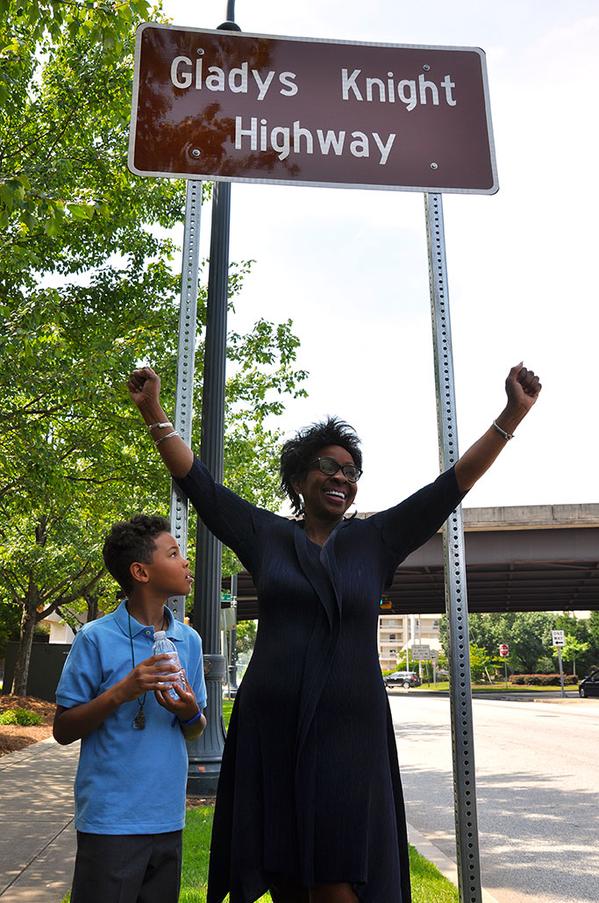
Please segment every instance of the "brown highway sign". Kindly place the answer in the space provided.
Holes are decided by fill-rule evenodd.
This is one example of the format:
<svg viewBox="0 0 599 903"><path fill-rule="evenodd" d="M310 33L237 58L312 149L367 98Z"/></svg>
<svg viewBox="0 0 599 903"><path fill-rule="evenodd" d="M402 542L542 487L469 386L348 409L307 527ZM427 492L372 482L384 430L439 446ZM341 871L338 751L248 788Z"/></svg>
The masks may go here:
<svg viewBox="0 0 599 903"><path fill-rule="evenodd" d="M374 44L281 37L146 24L138 28L128 168L137 175L324 186L492 194L498 190L488 95L484 52L479 49Z"/></svg>

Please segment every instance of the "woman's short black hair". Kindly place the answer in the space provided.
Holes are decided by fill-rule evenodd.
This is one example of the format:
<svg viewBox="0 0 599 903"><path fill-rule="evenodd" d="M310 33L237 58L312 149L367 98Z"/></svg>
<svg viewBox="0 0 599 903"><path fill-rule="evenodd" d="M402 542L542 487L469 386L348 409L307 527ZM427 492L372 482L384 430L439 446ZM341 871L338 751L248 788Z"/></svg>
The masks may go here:
<svg viewBox="0 0 599 903"><path fill-rule="evenodd" d="M336 445L342 447L351 455L355 465L362 470L362 457L359 438L352 426L336 417L330 417L323 421L315 423L297 432L295 436L284 444L280 460L281 488L290 500L295 514L301 513L302 506L300 497L293 487L292 482L303 478L309 469L310 465L321 449L330 445Z"/></svg>
<svg viewBox="0 0 599 903"><path fill-rule="evenodd" d="M105 540L103 548L103 557L106 568L123 590L127 593L132 589L133 582L130 572L130 565L134 562L151 563L156 546L154 540L160 534L170 532L170 523L166 518L156 515L152 516L140 514L133 517L127 521L122 521L114 524Z"/></svg>

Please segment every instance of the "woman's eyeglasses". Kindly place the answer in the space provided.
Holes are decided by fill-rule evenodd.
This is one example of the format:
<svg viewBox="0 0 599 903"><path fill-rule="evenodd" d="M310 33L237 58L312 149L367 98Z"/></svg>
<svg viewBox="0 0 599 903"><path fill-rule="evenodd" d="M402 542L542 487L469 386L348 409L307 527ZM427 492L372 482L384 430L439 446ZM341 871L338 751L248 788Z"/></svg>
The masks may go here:
<svg viewBox="0 0 599 903"><path fill-rule="evenodd" d="M316 465L323 474L330 476L334 475L340 470L347 480L351 483L356 483L362 474L362 470L355 466L347 464L341 465L331 457L318 457L311 462L310 466Z"/></svg>

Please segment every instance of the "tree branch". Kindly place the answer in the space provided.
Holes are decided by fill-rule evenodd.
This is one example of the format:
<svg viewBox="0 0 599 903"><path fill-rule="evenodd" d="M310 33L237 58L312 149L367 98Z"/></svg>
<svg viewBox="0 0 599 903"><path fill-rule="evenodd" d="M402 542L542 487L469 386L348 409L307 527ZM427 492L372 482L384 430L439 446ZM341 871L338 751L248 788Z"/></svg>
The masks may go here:
<svg viewBox="0 0 599 903"><path fill-rule="evenodd" d="M65 596L61 596L47 606L43 611L36 614L36 622L40 621L61 606L67 605L81 597L85 592L89 592L98 582L104 573L104 569L101 569L85 584L74 591L69 595Z"/></svg>

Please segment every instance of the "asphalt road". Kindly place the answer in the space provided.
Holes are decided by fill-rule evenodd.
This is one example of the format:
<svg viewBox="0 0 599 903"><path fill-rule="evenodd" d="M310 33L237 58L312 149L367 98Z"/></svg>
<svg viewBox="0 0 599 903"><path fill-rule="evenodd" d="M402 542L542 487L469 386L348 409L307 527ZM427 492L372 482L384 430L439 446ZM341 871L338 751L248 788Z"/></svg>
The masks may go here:
<svg viewBox="0 0 599 903"><path fill-rule="evenodd" d="M484 887L503 903L599 903L599 700L570 700L549 702L482 700L473 701L481 864ZM395 728L409 822L451 858L455 860L455 845L449 705L448 698L424 697L410 691L393 692L389 695Z"/></svg>

